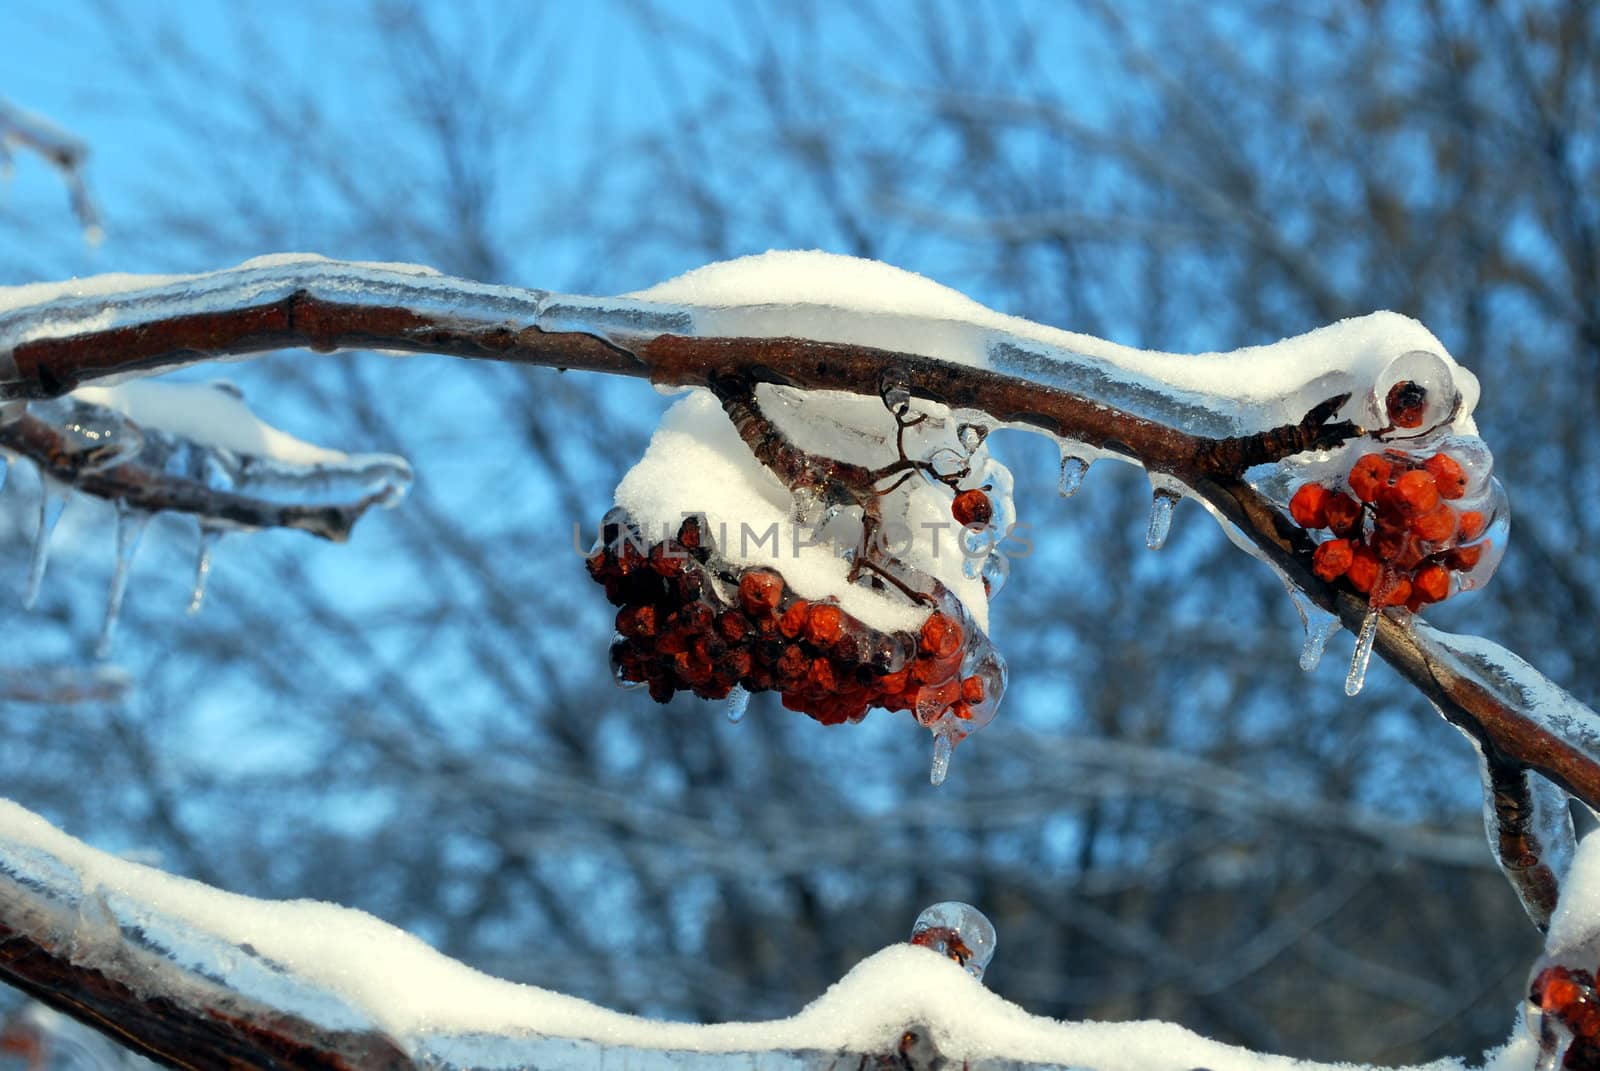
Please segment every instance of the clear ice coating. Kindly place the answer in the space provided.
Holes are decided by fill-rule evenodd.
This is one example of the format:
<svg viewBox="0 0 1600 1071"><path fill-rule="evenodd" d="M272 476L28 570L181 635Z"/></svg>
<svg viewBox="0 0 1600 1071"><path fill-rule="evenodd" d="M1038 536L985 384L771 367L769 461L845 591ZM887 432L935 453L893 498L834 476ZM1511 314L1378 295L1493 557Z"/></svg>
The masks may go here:
<svg viewBox="0 0 1600 1071"><path fill-rule="evenodd" d="M37 600L48 563L50 539L67 501L69 491L47 478L43 477L34 538L31 550L30 563L22 600L24 609L32 609Z"/></svg>
<svg viewBox="0 0 1600 1071"><path fill-rule="evenodd" d="M1175 506L1182 496L1181 490L1162 484L1155 484L1152 494L1151 507L1145 541L1148 549L1155 550L1163 549L1169 537Z"/></svg>
<svg viewBox="0 0 1600 1071"><path fill-rule="evenodd" d="M61 434L61 455L53 460L77 474L85 475L111 468L137 456L144 446L143 432L139 426L117 411L102 406L84 402L70 396L28 403L29 413L53 426Z"/></svg>
<svg viewBox="0 0 1600 1071"><path fill-rule="evenodd" d="M197 614L202 608L213 563L213 556L215 548L227 530L222 527L201 520L198 529L199 537L194 578L187 610L190 615Z"/></svg>
<svg viewBox="0 0 1600 1071"><path fill-rule="evenodd" d="M741 722L747 713L751 697L751 693L741 686L735 684L724 701L726 715L728 722L736 724Z"/></svg>
<svg viewBox="0 0 1600 1071"><path fill-rule="evenodd" d="M120 614L132 565L139 543L151 517L148 512L129 507L125 502L117 501L116 506L117 515L116 534L116 558L108 594L103 624L94 652L96 658L103 660L108 657L114 633Z"/></svg>
<svg viewBox="0 0 1600 1071"><path fill-rule="evenodd" d="M981 911L969 904L957 901L944 901L930 906L920 913L913 926L910 943L929 949L954 960L976 979L981 981L988 965L992 962L997 944L997 935L993 924Z"/></svg>
<svg viewBox="0 0 1600 1071"><path fill-rule="evenodd" d="M1380 611L1375 608L1368 610L1356 639L1350 668L1345 681L1345 692L1347 696L1353 697L1359 694L1362 690L1369 665L1380 618Z"/></svg>

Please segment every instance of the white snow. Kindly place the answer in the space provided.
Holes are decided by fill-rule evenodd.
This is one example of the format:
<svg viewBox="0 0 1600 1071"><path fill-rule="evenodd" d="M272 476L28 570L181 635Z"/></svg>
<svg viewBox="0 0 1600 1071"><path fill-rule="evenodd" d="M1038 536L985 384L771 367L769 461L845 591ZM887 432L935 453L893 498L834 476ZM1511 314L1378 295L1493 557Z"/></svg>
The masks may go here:
<svg viewBox="0 0 1600 1071"><path fill-rule="evenodd" d="M1454 431L1475 433L1470 415L1480 395L1476 377L1453 360L1439 340L1416 320L1388 311L1350 319L1277 342L1221 353L1181 354L1142 350L997 312L925 277L877 262L817 251L773 251L704 267L624 298L694 308L697 335L791 336L875 346L1008 371L1047 382L1064 380L1075 386L1120 382L1122 399L1137 408L1170 406L1208 410L1236 435L1297 421L1312 405L1348 389L1354 393L1353 405L1367 407L1389 363L1418 349L1441 357L1463 399Z"/></svg>
<svg viewBox="0 0 1600 1071"><path fill-rule="evenodd" d="M643 526L649 543L675 534L685 515L704 514L721 556L738 565L777 568L796 593L810 600L834 596L845 612L880 631L915 630L929 612L897 592L880 593L847 582L849 566L829 540L811 543L816 533L792 519L793 498L787 488L750 453L714 396L697 389L676 403L665 415L644 457L626 474L616 489L615 501ZM988 608L981 582L964 576L947 494L916 479L906 484L906 515L895 518L912 533L912 553L905 560L942 581L965 602L980 627L987 630ZM879 401L871 399L879 424L893 428L892 419ZM878 439L868 455L877 458L884 446ZM944 525L943 530L922 528L924 524ZM776 543L766 533L776 531Z"/></svg>
<svg viewBox="0 0 1600 1071"><path fill-rule="evenodd" d="M448 1047L457 1036L483 1033L550 1037L586 1040L607 1047L712 1053L788 1049L891 1051L905 1026L925 1023L944 1056L957 1060L987 1057L1065 1064L1102 1071L1186 1071L1197 1066L1226 1071L1329 1067L1249 1052L1211 1041L1179 1026L1157 1022L1065 1023L1033 1016L989 991L954 963L928 950L898 944L869 957L793 1018L769 1022L704 1025L655 1022L610 1011L577 999L495 979L442 956L420 941L363 913L323 903L263 901L226 893L100 852L75 840L13 802L0 800L0 904L77 906L73 945L78 962L123 970L148 958L127 956L127 941L167 952L147 985L168 991L224 985L248 999L281 998L292 988L297 1012L329 1026L358 1029L373 1023L419 1053ZM1498 1056L1497 1070L1529 1067L1525 1045ZM1440 1071L1465 1067L1459 1060L1427 1065Z"/></svg>
<svg viewBox="0 0 1600 1071"><path fill-rule="evenodd" d="M116 411L141 426L159 429L203 445L297 465L349 464L352 456L300 440L260 420L236 394L211 384L196 384L134 379L110 387L88 386L72 391L69 397Z"/></svg>

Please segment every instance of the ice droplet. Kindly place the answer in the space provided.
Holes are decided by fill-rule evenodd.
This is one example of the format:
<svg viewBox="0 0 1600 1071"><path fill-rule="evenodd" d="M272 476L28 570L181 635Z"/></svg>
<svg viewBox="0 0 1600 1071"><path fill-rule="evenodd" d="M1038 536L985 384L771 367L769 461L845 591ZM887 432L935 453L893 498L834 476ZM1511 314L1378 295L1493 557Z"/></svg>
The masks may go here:
<svg viewBox="0 0 1600 1071"><path fill-rule="evenodd" d="M942 785L948 774L954 743L949 733L939 732L934 734L934 744L929 779L933 786Z"/></svg>
<svg viewBox="0 0 1600 1071"><path fill-rule="evenodd" d="M726 716L729 722L736 724L742 721L748 709L751 693L739 685L734 685L730 691L725 701L725 708Z"/></svg>
<svg viewBox="0 0 1600 1071"><path fill-rule="evenodd" d="M143 533L152 515L148 512L130 507L121 499L116 502L117 516L116 541L116 560L109 588L103 625L93 653L96 659L103 660L109 656L112 640L124 598L133 560Z"/></svg>
<svg viewBox="0 0 1600 1071"><path fill-rule="evenodd" d="M981 911L969 904L957 901L944 901L930 906L921 912L914 923L910 943L929 949L954 960L976 979L981 981L987 967L992 962L997 945L997 935L993 924Z"/></svg>
<svg viewBox="0 0 1600 1071"><path fill-rule="evenodd" d="M199 527L199 542L193 586L186 613L192 615L198 613L203 605L209 576L212 566L212 556L215 547L224 533L224 529L202 522Z"/></svg>
<svg viewBox="0 0 1600 1071"><path fill-rule="evenodd" d="M48 563L50 538L67 501L68 491L63 487L46 478L42 484L35 535L31 553L30 565L22 600L24 609L33 609L41 589L43 577Z"/></svg>
<svg viewBox="0 0 1600 1071"><path fill-rule="evenodd" d="M1061 455L1058 493L1061 498L1069 498L1079 490L1091 464L1088 459L1069 453L1064 448Z"/></svg>
<svg viewBox="0 0 1600 1071"><path fill-rule="evenodd" d="M1175 506L1182 496L1180 492L1164 486L1157 486L1153 491L1151 508L1146 537L1146 546L1152 550L1161 550L1166 543L1170 533L1173 514Z"/></svg>
<svg viewBox="0 0 1600 1071"><path fill-rule="evenodd" d="M1285 577L1283 581L1302 623L1304 635L1299 661L1300 668L1306 672L1314 671L1320 662L1329 638L1341 626L1337 616L1324 610Z"/></svg>
<svg viewBox="0 0 1600 1071"><path fill-rule="evenodd" d="M1371 656L1379 621L1379 611L1375 608L1369 610L1363 621L1360 631L1357 637L1350 669L1345 682L1345 692L1347 696L1353 697L1359 694L1362 689Z"/></svg>
<svg viewBox="0 0 1600 1071"><path fill-rule="evenodd" d="M997 549L984 560L982 571L982 577L987 595L992 599L1000 592L1009 577L1010 568L1009 559L1005 553Z"/></svg>

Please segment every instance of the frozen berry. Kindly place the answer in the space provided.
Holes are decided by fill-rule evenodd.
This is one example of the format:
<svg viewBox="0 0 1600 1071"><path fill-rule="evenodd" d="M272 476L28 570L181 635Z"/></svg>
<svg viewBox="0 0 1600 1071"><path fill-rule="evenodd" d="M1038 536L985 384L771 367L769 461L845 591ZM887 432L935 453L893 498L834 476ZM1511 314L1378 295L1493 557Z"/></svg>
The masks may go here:
<svg viewBox="0 0 1600 1071"><path fill-rule="evenodd" d="M1412 586L1414 595L1426 602L1441 602L1449 596L1449 571L1441 565L1433 564L1418 570L1413 578Z"/></svg>
<svg viewBox="0 0 1600 1071"><path fill-rule="evenodd" d="M1432 510L1441 500L1433 476L1425 470L1418 469L1405 472L1397 477L1385 496L1386 502L1409 515L1421 514Z"/></svg>
<svg viewBox="0 0 1600 1071"><path fill-rule="evenodd" d="M1388 483L1392 473L1392 465L1379 454L1367 454L1358 460L1349 474L1348 481L1352 490L1361 501L1371 503L1376 501L1380 490Z"/></svg>
<svg viewBox="0 0 1600 1071"><path fill-rule="evenodd" d="M1341 492L1334 492L1329 494L1324 505L1324 514L1327 526L1339 537L1349 537L1359 532L1363 515L1362 505L1354 498Z"/></svg>
<svg viewBox="0 0 1600 1071"><path fill-rule="evenodd" d="M1413 519L1410 526L1412 532L1422 539L1435 543L1443 542L1451 538L1457 530L1457 516L1453 508L1442 502L1432 510Z"/></svg>
<svg viewBox="0 0 1600 1071"><path fill-rule="evenodd" d="M1412 429L1421 427L1425 417L1427 397L1427 389L1420 384L1410 380L1403 380L1394 384L1387 393L1385 404L1389 419L1396 428Z"/></svg>
<svg viewBox="0 0 1600 1071"><path fill-rule="evenodd" d="M810 603L803 599L797 599L780 615L779 624L781 633L789 639L797 638L805 627L810 612Z"/></svg>
<svg viewBox="0 0 1600 1071"><path fill-rule="evenodd" d="M957 494L952 503L952 513L957 522L963 526L986 526L991 522L994 512L992 503L988 495L981 489L971 489Z"/></svg>
<svg viewBox="0 0 1600 1071"><path fill-rule="evenodd" d="M1483 532L1485 528L1485 518L1482 512L1473 510L1464 512L1460 515L1459 524L1460 539L1464 542L1470 542L1478 538Z"/></svg>
<svg viewBox="0 0 1600 1071"><path fill-rule="evenodd" d="M765 570L749 570L741 577L739 586L740 600L746 612L754 617L769 613L777 607L782 595L784 582L778 574Z"/></svg>
<svg viewBox="0 0 1600 1071"><path fill-rule="evenodd" d="M961 648L964 639L961 625L943 613L933 612L922 625L920 648L924 654L937 658L943 658L951 656Z"/></svg>
<svg viewBox="0 0 1600 1071"><path fill-rule="evenodd" d="M1459 499L1466 493L1467 479L1465 471L1455 459L1444 453L1436 453L1424 463L1424 468L1434 477L1440 496L1450 500Z"/></svg>
<svg viewBox="0 0 1600 1071"><path fill-rule="evenodd" d="M1346 539L1333 539L1318 545L1313 554L1313 570L1322 579L1330 582L1345 574L1353 560L1353 545Z"/></svg>
<svg viewBox="0 0 1600 1071"><path fill-rule="evenodd" d="M1370 604L1375 607L1383 607L1403 605L1410 598L1412 591L1412 581L1402 573L1392 570L1383 570L1371 591Z"/></svg>
<svg viewBox="0 0 1600 1071"><path fill-rule="evenodd" d="M1352 560L1345 574L1351 585L1358 591L1364 594L1370 592L1377 581L1382 567L1376 555L1366 546L1356 546L1353 551Z"/></svg>
<svg viewBox="0 0 1600 1071"><path fill-rule="evenodd" d="M844 619L842 611L835 605L820 603L811 606L805 628L805 636L808 641L819 647L827 647L836 643L844 633Z"/></svg>
<svg viewBox="0 0 1600 1071"><path fill-rule="evenodd" d="M1325 511L1325 507L1331 493L1326 487L1316 483L1307 483L1299 488L1292 497L1289 506L1291 516L1300 527L1310 530L1321 529L1328 526Z"/></svg>

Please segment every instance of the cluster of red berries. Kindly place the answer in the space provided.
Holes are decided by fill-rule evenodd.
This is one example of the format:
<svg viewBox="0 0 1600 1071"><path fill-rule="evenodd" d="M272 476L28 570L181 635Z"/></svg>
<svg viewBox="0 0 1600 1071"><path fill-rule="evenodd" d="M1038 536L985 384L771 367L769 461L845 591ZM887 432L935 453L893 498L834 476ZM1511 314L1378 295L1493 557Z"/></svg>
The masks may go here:
<svg viewBox="0 0 1600 1071"><path fill-rule="evenodd" d="M1372 607L1404 606L1414 613L1426 604L1444 601L1452 592L1452 574L1470 572L1481 559L1488 542L1475 543L1486 529L1488 519L1481 510L1459 509L1454 503L1466 496L1468 477L1460 462L1443 452L1420 459L1395 450L1362 455L1347 476L1349 492L1317 483L1302 484L1288 505L1295 523L1309 531L1329 530L1333 535L1315 548L1312 568L1326 582L1340 582L1368 597Z"/></svg>
<svg viewBox="0 0 1600 1071"><path fill-rule="evenodd" d="M1542 1015L1554 1019L1566 1027L1572 1036L1570 1042L1561 1058L1561 1066L1569 1071L1600 1071L1600 1001L1597 997L1594 978L1590 971L1555 965L1541 970L1531 983L1529 1000L1538 1007Z"/></svg>
<svg viewBox="0 0 1600 1071"><path fill-rule="evenodd" d="M686 519L676 536L648 545L627 521L609 518L586 565L618 610L612 660L619 681L647 685L652 698L664 703L680 690L708 699L725 698L736 685L750 692L778 691L785 706L827 725L861 720L872 707L911 711L926 725L948 716L976 727L987 719L999 697L981 675L961 673L974 643L982 638L974 628L943 608L932 611L917 633L871 630L830 600L810 601L795 593L776 570L735 566L718 560L697 519Z"/></svg>

